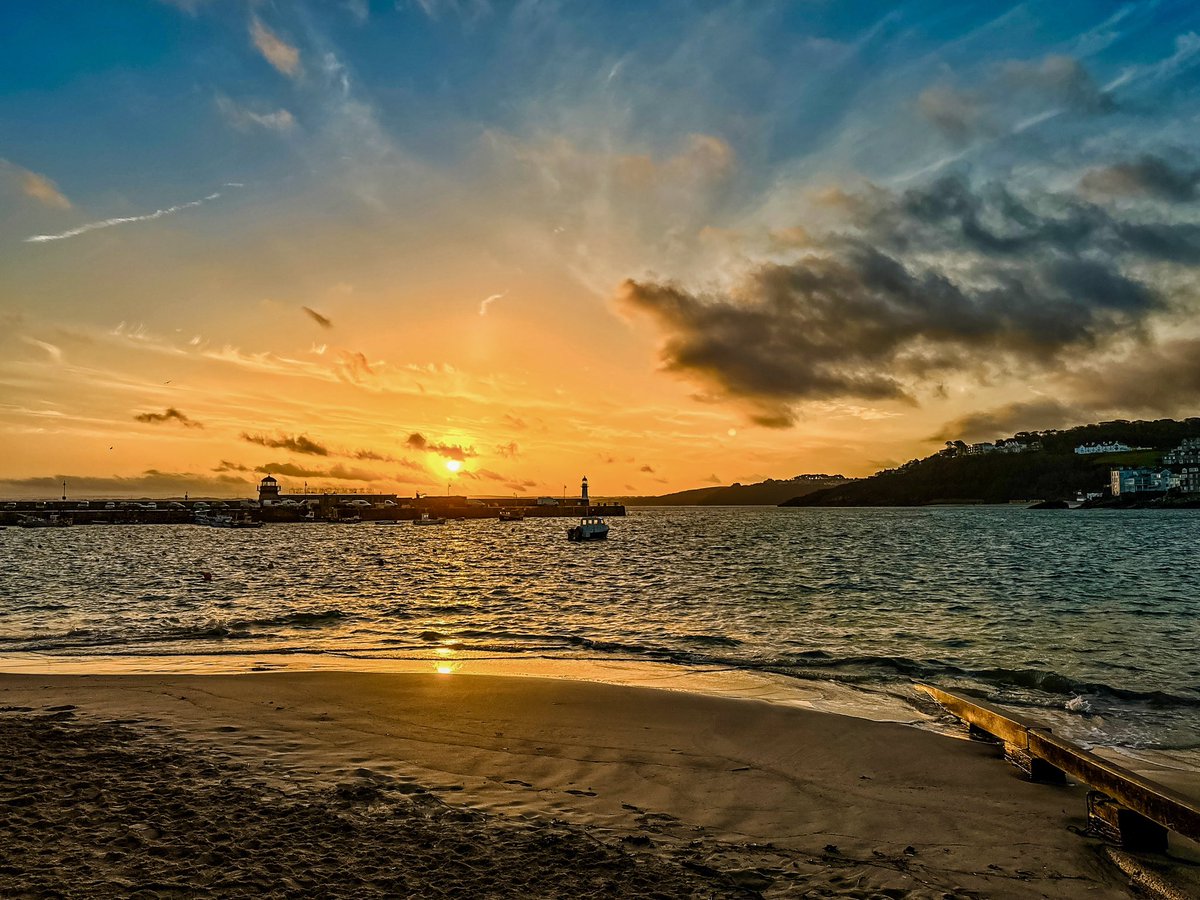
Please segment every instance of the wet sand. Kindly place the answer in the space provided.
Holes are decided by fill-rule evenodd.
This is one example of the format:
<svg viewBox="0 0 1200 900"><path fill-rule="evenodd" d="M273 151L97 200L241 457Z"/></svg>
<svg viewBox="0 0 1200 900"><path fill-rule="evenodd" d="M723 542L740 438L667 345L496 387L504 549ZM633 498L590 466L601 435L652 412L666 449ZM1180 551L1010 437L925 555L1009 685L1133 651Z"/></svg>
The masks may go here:
<svg viewBox="0 0 1200 900"><path fill-rule="evenodd" d="M0 895L221 895L643 897L776 896L928 897L1127 897L1126 880L1106 862L1097 843L1074 832L1083 827L1083 789L1028 784L996 759L995 749L911 728L749 700L564 680L466 675L293 672L240 675L0 675Z"/></svg>

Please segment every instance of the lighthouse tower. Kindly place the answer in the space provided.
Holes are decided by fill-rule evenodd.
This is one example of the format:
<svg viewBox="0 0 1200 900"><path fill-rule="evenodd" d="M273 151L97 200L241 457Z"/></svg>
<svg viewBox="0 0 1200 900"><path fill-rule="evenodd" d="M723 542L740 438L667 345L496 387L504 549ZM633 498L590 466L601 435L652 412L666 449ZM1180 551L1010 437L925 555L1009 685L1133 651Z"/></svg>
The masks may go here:
<svg viewBox="0 0 1200 900"><path fill-rule="evenodd" d="M583 476L581 484L581 505L585 506L585 507L590 505L588 481L587 477Z"/></svg>
<svg viewBox="0 0 1200 900"><path fill-rule="evenodd" d="M260 481L259 494L259 501L264 504L278 502L280 495L280 487L276 479L272 475L268 475Z"/></svg>

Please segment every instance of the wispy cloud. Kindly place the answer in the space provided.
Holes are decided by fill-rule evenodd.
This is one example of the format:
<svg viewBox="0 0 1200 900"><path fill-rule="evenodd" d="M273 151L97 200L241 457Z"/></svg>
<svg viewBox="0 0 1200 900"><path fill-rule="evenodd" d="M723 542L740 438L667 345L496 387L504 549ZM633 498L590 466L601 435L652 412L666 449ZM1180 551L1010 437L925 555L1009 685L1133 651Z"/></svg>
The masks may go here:
<svg viewBox="0 0 1200 900"><path fill-rule="evenodd" d="M54 363L61 363L64 357L61 348L53 344L28 336L22 336L21 340L30 345L38 348L46 352Z"/></svg>
<svg viewBox="0 0 1200 900"><path fill-rule="evenodd" d="M251 35L253 42L265 59L275 68L282 73L293 78L299 77L302 73L299 50L281 39L261 22L260 18L254 17L251 22Z"/></svg>
<svg viewBox="0 0 1200 900"><path fill-rule="evenodd" d="M283 108L268 112L257 112L224 96L217 96L216 101L217 107L225 119L236 129L244 131L257 127L283 134L292 131L296 124L295 119L291 112Z"/></svg>
<svg viewBox="0 0 1200 900"><path fill-rule="evenodd" d="M486 316L490 305L503 298L507 295L508 291L506 290L502 292L490 295L481 302L479 308L479 316Z"/></svg>
<svg viewBox="0 0 1200 900"><path fill-rule="evenodd" d="M56 209L71 209L71 203L54 182L45 176L0 158L0 177L14 180L22 193L48 207Z"/></svg>
<svg viewBox="0 0 1200 900"><path fill-rule="evenodd" d="M174 407L169 407L161 413L155 412L140 413L134 416L134 421L150 424L162 424L176 422L187 428L203 428L202 423L195 421Z"/></svg>
<svg viewBox="0 0 1200 900"><path fill-rule="evenodd" d="M222 196L220 192L215 192L201 199L157 210L152 213L134 216L116 217L90 223L56 234L39 234L25 238L25 242L47 242L61 240L77 236L92 231L120 225L155 220L188 209L198 207L208 202L218 199Z"/></svg>

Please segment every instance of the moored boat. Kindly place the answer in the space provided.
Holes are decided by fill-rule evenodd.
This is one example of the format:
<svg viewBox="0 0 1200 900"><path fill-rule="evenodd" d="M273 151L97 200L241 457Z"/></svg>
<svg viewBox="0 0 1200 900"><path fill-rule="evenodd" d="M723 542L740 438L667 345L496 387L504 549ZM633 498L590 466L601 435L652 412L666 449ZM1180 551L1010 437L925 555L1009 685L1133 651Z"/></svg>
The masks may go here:
<svg viewBox="0 0 1200 900"><path fill-rule="evenodd" d="M499 522L521 522L525 520L525 515L521 510L504 509L499 512Z"/></svg>
<svg viewBox="0 0 1200 900"><path fill-rule="evenodd" d="M567 531L568 539L572 541L581 541L607 539L609 527L600 517L582 517L578 526L571 527Z"/></svg>
<svg viewBox="0 0 1200 900"><path fill-rule="evenodd" d="M442 525L446 524L446 519L442 517L437 517L431 516L426 512L422 512L419 518L413 520L413 524L418 526L431 525Z"/></svg>

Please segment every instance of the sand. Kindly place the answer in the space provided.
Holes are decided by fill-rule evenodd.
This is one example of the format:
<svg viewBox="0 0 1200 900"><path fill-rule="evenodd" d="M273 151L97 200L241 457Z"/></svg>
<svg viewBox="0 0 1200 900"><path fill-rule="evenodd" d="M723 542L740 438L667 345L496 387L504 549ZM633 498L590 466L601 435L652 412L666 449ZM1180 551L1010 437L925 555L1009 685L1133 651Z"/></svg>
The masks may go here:
<svg viewBox="0 0 1200 900"><path fill-rule="evenodd" d="M1028 784L995 757L994 748L910 728L749 700L563 680L466 675L291 672L244 675L96 676L0 675L0 896L198 895L641 897L1128 897L1127 881L1106 860L1097 842L1083 836L1083 788Z"/></svg>

